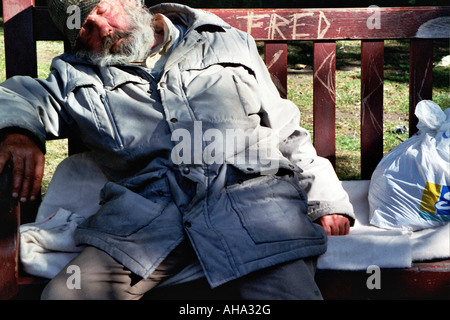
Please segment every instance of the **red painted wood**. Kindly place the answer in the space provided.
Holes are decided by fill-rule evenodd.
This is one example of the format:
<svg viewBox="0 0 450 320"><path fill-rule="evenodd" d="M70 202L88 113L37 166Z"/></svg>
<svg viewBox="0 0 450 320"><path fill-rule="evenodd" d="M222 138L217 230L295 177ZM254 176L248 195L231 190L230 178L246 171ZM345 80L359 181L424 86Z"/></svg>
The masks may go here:
<svg viewBox="0 0 450 320"><path fill-rule="evenodd" d="M33 0L3 0L3 16L4 22L6 22L10 20L17 14L21 12L21 11L34 6L35 1Z"/></svg>
<svg viewBox="0 0 450 320"><path fill-rule="evenodd" d="M313 127L314 133L313 137L314 145L319 155L328 159L335 166L336 155L335 140L335 89L336 53L336 44L333 40L328 42L314 42L314 58L313 97Z"/></svg>
<svg viewBox="0 0 450 320"><path fill-rule="evenodd" d="M410 114L409 123L409 132L410 136L417 132L417 125L418 121L414 113L417 103L423 100L428 100L432 99L432 81L433 59L433 41L430 39L412 39L410 45L410 101L409 110Z"/></svg>
<svg viewBox="0 0 450 320"><path fill-rule="evenodd" d="M335 162L335 69L336 49L334 40L345 39L368 39L413 38L421 26L433 19L444 16L450 16L450 7L434 8L380 8L379 12L368 8L358 9L231 9L208 9L234 26L250 33L258 40L267 40L266 62L277 83L281 84L281 95L286 93L286 40L320 40L314 44L315 55L314 62L314 143L319 154ZM50 22L48 11L44 8L31 9L35 0L3 0L5 31L7 75L27 74L32 76L36 75L35 40L61 40L62 36ZM364 41L362 51L362 100L364 141L362 145L363 163L369 158L372 143L378 150L380 143L380 96L382 100L382 88L378 74L382 74L381 43L377 41ZM388 270L382 277L385 284L384 297L398 297L448 296L449 288L450 262L420 264L408 269ZM11 211L3 206L0 212L0 293L4 299L17 292L17 285L25 287L46 282L33 277L18 277L18 206ZM432 40L413 39L411 43L411 111L415 109L415 104L422 99L431 98ZM360 298L361 289L367 294L366 282L368 275L364 272L337 272L328 270L318 274L319 285L325 297L338 298L348 297ZM381 18L379 30L375 22L378 12ZM373 291L367 297L381 297ZM279 53L279 58L273 59ZM374 152L378 157L379 151Z"/></svg>
<svg viewBox="0 0 450 320"><path fill-rule="evenodd" d="M287 42L273 42L265 44L265 62L268 69L271 75L273 81L278 89L282 98L287 98Z"/></svg>
<svg viewBox="0 0 450 320"><path fill-rule="evenodd" d="M420 298L435 299L450 299L450 260L440 262L416 263L410 268L394 269L380 269L381 289L369 289L367 285L367 281L371 274L364 271L352 271L318 270L316 276L316 280L321 291L325 299L365 299L416 299Z"/></svg>
<svg viewBox="0 0 450 320"><path fill-rule="evenodd" d="M255 39L262 40L318 40L361 39L398 39L414 37L421 26L428 21L444 16L450 16L450 7L426 8L419 8L355 8L333 9L206 9L221 17L231 25L251 34ZM377 24L377 17L380 17L380 25ZM446 38L449 36L440 36Z"/></svg>
<svg viewBox="0 0 450 320"><path fill-rule="evenodd" d="M423 24L433 19L450 15L450 7L427 8L419 8L380 8L376 11L370 8L324 9L204 9L217 15L236 28L249 33L257 40L331 40L352 39L356 40L363 39L396 39L413 38ZM46 22L42 25L37 23L36 40L61 40L62 36L53 25L49 30ZM39 7L36 11L36 17L39 21L49 21L47 9ZM379 12L380 20L380 29L377 29L376 19ZM8 2L17 2L14 0L4 0ZM41 16L46 19L41 20Z"/></svg>
<svg viewBox="0 0 450 320"><path fill-rule="evenodd" d="M4 33L5 43L5 58L8 62L6 65L6 76L9 77L16 75L29 75L33 77L37 77L37 71L36 44L33 35L33 12L34 0L3 0Z"/></svg>
<svg viewBox="0 0 450 320"><path fill-rule="evenodd" d="M383 74L384 66L384 41L380 40L370 41L372 40L363 40L361 48L361 179L370 179L372 174L383 155L383 84L384 78Z"/></svg>

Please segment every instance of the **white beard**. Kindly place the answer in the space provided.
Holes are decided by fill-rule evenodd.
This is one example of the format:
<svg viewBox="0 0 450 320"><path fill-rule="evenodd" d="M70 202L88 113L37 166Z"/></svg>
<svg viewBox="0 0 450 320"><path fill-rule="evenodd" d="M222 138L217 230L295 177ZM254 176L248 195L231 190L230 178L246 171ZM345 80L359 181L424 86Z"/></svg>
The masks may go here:
<svg viewBox="0 0 450 320"><path fill-rule="evenodd" d="M121 65L144 61L148 56L155 39L152 25L153 15L142 7L137 6L133 8L126 7L126 9L130 17L131 24L129 32L122 32L116 31L112 36L108 37L104 40L102 52L98 53L91 52L86 48L82 46L77 49L75 55L78 58L85 60L102 67L113 65ZM117 40L123 38L120 44L115 47L113 52L110 51L111 47Z"/></svg>

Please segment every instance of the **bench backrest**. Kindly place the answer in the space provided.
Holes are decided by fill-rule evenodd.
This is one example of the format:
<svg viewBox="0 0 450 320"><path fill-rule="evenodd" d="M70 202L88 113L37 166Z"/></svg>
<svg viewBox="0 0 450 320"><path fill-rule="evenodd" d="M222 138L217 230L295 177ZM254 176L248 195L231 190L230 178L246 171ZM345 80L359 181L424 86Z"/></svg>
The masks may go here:
<svg viewBox="0 0 450 320"><path fill-rule="evenodd" d="M329 159L335 166L336 158L335 136L336 116L336 87L335 83L336 61L336 40L361 40L361 179L370 179L372 172L383 156L383 89L384 39L410 39L410 134L415 133L417 120L414 114L415 105L422 99L432 99L433 38L444 38L450 35L437 34L428 26L442 17L450 18L450 7L398 8L386 8L370 7L350 9L206 9L222 18L231 25L249 33L257 40L265 42L265 61L274 81L283 97L287 96L287 49L288 41L314 40L313 93L313 141L318 154ZM6 76L23 75L37 76L36 40L62 40L62 36L52 23L46 8L35 7L35 0L3 0L6 65Z"/></svg>

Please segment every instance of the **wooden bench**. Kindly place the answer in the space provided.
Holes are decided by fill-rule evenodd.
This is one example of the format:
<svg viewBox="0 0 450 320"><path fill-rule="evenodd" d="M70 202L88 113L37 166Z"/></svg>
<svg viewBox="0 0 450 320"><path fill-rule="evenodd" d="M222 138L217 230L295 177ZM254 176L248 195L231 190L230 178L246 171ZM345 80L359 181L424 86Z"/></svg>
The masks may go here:
<svg viewBox="0 0 450 320"><path fill-rule="evenodd" d="M233 26L249 33L257 40L265 42L265 61L276 85L284 98L287 94L287 55L288 41L314 41L313 85L314 89L314 144L319 155L326 157L334 164L336 163L335 132L336 120L336 92L335 88L336 58L336 40L361 40L361 179L368 179L383 155L383 89L384 39L410 39L410 115L409 119L410 135L415 132L417 120L414 115L415 106L421 99L432 99L433 40L426 30L427 22L443 17L450 18L450 7L426 7L422 8L369 8L347 9L207 9ZM358 299L383 298L450 298L450 260L414 264L410 269L386 269L382 271L383 291L369 290L366 284L368 274L364 271L359 272L324 270L318 272L316 278L325 298L349 298ZM36 40L61 40L62 36L51 22L46 8L35 7L34 0L3 0L6 65L7 77L18 75L37 76ZM26 289L35 287L41 290L45 280L22 274L18 257L20 214L19 205L10 201L6 173L0 177L4 180L0 187L0 297L4 299L12 298ZM154 297L173 297L161 290ZM205 287L201 282L198 288ZM193 297L190 291L189 298Z"/></svg>

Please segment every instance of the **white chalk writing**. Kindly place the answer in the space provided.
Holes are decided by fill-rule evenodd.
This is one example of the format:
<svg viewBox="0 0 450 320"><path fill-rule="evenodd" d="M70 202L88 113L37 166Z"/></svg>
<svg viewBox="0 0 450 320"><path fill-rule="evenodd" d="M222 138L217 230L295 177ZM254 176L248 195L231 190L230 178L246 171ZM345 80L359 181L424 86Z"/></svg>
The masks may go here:
<svg viewBox="0 0 450 320"><path fill-rule="evenodd" d="M324 38L331 25L329 20L323 11L315 12L310 12L296 13L286 17L276 13L270 13L258 14L250 10L246 15L237 17L237 19L243 19L247 20L246 32L251 34L259 29L267 32L267 38L272 40L275 39L292 39L294 40L309 37L314 37L320 39ZM304 30L311 30L311 25L315 31L315 34L301 32ZM309 26L309 28L304 27Z"/></svg>

